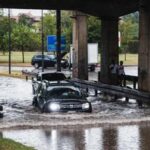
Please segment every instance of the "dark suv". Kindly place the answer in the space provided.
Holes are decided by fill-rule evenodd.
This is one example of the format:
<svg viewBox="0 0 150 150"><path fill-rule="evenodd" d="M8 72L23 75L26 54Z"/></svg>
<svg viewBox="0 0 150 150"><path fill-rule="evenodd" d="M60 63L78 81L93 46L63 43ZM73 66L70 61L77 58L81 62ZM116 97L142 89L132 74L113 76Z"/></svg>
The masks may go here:
<svg viewBox="0 0 150 150"><path fill-rule="evenodd" d="M55 67L57 64L57 57L56 59L55 55L44 55L43 58L44 64L44 68L49 67ZM36 68L38 68L42 66L42 55L36 55L32 57L31 64ZM69 66L68 60L64 59L61 59L61 67L66 68Z"/></svg>
<svg viewBox="0 0 150 150"><path fill-rule="evenodd" d="M35 97L33 99L33 105L38 108L42 112L69 112L67 111L86 112L91 113L92 111L92 107L90 102L86 99L85 95L81 89L77 87L66 81L59 81L59 83L55 83L53 82L51 83L41 82L40 87L39 87Z"/></svg>

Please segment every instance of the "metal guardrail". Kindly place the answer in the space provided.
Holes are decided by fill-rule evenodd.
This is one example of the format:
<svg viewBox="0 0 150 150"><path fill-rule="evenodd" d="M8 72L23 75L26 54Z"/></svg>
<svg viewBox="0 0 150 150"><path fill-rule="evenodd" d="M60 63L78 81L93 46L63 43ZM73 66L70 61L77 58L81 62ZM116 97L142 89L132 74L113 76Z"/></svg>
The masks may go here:
<svg viewBox="0 0 150 150"><path fill-rule="evenodd" d="M38 72L33 72L26 70L22 70L22 74L26 76L26 78L29 77L37 77Z"/></svg>
<svg viewBox="0 0 150 150"><path fill-rule="evenodd" d="M126 86L127 85L127 81L134 83L133 84L133 88L136 89L136 86L138 82L138 76L126 75L124 75L122 79L123 83L122 81L123 86ZM101 81L100 78L100 72L98 72L98 80ZM116 76L117 76L117 75L116 74Z"/></svg>
<svg viewBox="0 0 150 150"><path fill-rule="evenodd" d="M26 70L22 70L22 76L23 74L26 78L27 81L29 78L33 80L33 78L38 78L38 73L40 72L36 70L30 71Z"/></svg>
<svg viewBox="0 0 150 150"><path fill-rule="evenodd" d="M133 82L133 88L136 89L136 84L138 81L138 76L124 75L123 80L123 86L126 86L126 82L129 81Z"/></svg>
<svg viewBox="0 0 150 150"><path fill-rule="evenodd" d="M111 94L124 97L127 98L135 99L139 102L150 103L150 93L146 92L143 92L135 89L131 89L127 87L124 87L112 85L104 84L100 82L96 82L83 80L75 79L70 79L72 80L67 80L71 82L72 82L78 86L82 87L83 88L93 89L105 92L109 94Z"/></svg>
<svg viewBox="0 0 150 150"><path fill-rule="evenodd" d="M110 94L118 96L125 97L127 99L134 99L138 101L140 103L144 102L145 103L150 103L150 93L137 90L135 88L133 89L126 87L112 85L106 84L104 84L100 82L95 81L91 81L76 79L70 79L66 81L68 81L71 82L80 87L86 89L94 89L96 91L101 91ZM22 71L22 72L26 77L27 80L27 77L35 77L37 76L37 72L32 72L25 70ZM138 77L134 76L132 76L126 75L124 79L124 80L133 81L135 85L138 80Z"/></svg>

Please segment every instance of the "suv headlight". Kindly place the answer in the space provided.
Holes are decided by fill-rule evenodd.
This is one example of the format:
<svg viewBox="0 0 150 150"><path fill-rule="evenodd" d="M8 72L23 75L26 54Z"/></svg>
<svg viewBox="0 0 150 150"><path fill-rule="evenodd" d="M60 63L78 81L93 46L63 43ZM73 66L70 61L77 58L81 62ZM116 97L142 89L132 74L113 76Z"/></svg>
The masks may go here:
<svg viewBox="0 0 150 150"><path fill-rule="evenodd" d="M63 60L61 60L61 62L66 62Z"/></svg>
<svg viewBox="0 0 150 150"><path fill-rule="evenodd" d="M49 106L50 111L56 111L60 110L60 105L57 103L50 103Z"/></svg>
<svg viewBox="0 0 150 150"><path fill-rule="evenodd" d="M90 107L89 103L86 103L82 104L82 109L89 109Z"/></svg>

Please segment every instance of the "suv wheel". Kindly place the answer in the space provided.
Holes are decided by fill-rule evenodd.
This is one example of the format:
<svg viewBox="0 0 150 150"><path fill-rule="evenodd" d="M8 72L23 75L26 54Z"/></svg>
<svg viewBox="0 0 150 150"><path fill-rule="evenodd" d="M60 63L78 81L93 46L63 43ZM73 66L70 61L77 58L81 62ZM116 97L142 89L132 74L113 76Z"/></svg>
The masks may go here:
<svg viewBox="0 0 150 150"><path fill-rule="evenodd" d="M34 66L35 68L39 68L39 64L37 63L35 63Z"/></svg>
<svg viewBox="0 0 150 150"><path fill-rule="evenodd" d="M38 104L36 96L33 98L33 100L32 105L36 107L38 107Z"/></svg>
<svg viewBox="0 0 150 150"><path fill-rule="evenodd" d="M66 69L68 67L65 65L64 64L63 69Z"/></svg>
<svg viewBox="0 0 150 150"><path fill-rule="evenodd" d="M0 111L3 111L3 106L0 105Z"/></svg>
<svg viewBox="0 0 150 150"><path fill-rule="evenodd" d="M3 113L0 113L0 118L3 118Z"/></svg>

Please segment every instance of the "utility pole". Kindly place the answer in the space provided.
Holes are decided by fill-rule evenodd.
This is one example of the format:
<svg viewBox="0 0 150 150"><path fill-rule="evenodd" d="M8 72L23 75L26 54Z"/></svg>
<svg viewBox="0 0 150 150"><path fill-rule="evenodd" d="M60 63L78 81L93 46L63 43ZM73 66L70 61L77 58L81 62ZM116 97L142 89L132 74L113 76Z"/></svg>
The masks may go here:
<svg viewBox="0 0 150 150"><path fill-rule="evenodd" d="M9 51L9 74L11 74L11 22L10 13L10 9L9 7L8 12L9 26L9 33L8 37Z"/></svg>
<svg viewBox="0 0 150 150"><path fill-rule="evenodd" d="M57 38L57 44L56 48L57 56L57 71L61 71L61 11L60 10L56 10L56 21L57 27L56 25L57 29L56 30L57 34L56 32Z"/></svg>
<svg viewBox="0 0 150 150"><path fill-rule="evenodd" d="M41 12L41 38L42 42L41 46L42 50L42 72L44 72L44 33L43 28L44 30L43 23L43 9Z"/></svg>

